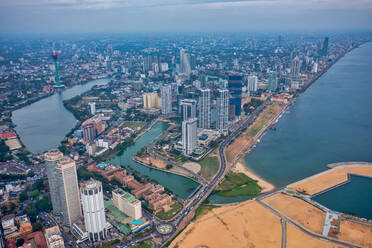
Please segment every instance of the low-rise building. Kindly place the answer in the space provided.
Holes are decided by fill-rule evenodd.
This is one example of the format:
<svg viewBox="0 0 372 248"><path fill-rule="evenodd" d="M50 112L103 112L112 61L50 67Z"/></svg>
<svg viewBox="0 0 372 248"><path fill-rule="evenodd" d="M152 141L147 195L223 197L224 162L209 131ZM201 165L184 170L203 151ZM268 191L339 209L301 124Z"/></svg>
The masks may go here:
<svg viewBox="0 0 372 248"><path fill-rule="evenodd" d="M49 228L45 229L44 234L44 236L46 240L48 248L63 248L65 247L63 238L62 237L60 230L58 226L56 226Z"/></svg>
<svg viewBox="0 0 372 248"><path fill-rule="evenodd" d="M117 189L112 192L114 206L121 211L130 217L136 220L140 219L142 216L142 211L141 202L138 200L132 195L131 194L120 189Z"/></svg>

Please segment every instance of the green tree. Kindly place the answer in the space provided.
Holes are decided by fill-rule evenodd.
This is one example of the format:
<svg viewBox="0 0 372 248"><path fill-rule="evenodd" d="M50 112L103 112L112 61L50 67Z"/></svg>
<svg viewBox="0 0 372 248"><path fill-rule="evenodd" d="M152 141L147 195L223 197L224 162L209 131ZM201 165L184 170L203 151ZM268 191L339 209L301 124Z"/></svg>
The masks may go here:
<svg viewBox="0 0 372 248"><path fill-rule="evenodd" d="M30 195L32 198L37 198L39 195L39 190L35 189L37 190L32 191Z"/></svg>
<svg viewBox="0 0 372 248"><path fill-rule="evenodd" d="M26 201L28 198L28 194L26 190L24 191L22 191L19 196L19 201L22 202Z"/></svg>
<svg viewBox="0 0 372 248"><path fill-rule="evenodd" d="M32 228L33 232L40 231L42 231L43 226L42 223L41 223L38 221L32 224Z"/></svg>
<svg viewBox="0 0 372 248"><path fill-rule="evenodd" d="M31 203L27 205L24 210L24 213L30 218L31 222L35 222L36 221L37 211L36 206L35 208L35 203Z"/></svg>
<svg viewBox="0 0 372 248"><path fill-rule="evenodd" d="M37 210L42 211L49 212L52 208L52 206L50 198L46 196L43 196L42 199L37 202L36 206Z"/></svg>
<svg viewBox="0 0 372 248"><path fill-rule="evenodd" d="M44 189L45 189L44 180L42 179L37 179L33 185L32 184L32 189L35 190L36 190L36 189L40 191Z"/></svg>

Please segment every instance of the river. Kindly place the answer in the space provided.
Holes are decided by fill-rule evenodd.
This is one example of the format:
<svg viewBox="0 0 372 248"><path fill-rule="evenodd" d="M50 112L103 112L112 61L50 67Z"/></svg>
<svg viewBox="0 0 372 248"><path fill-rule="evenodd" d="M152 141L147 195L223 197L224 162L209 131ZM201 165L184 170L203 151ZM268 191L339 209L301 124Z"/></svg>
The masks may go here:
<svg viewBox="0 0 372 248"><path fill-rule="evenodd" d="M30 152L35 153L41 153L53 148L57 148L65 136L76 124L76 120L72 113L65 108L63 104L63 100L70 99L83 93L91 89L95 85L104 85L108 83L110 79L96 79L82 85L77 85L36 102L17 110L13 111L12 116L12 120L16 127L15 129L21 140Z"/></svg>

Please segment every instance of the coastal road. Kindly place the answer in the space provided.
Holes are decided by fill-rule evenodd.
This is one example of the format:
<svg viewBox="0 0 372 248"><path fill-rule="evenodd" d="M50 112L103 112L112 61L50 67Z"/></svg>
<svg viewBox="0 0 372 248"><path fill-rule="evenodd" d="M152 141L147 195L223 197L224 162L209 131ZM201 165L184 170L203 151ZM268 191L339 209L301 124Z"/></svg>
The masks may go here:
<svg viewBox="0 0 372 248"><path fill-rule="evenodd" d="M194 215L196 208L210 195L213 190L217 185L224 177L228 171L227 168L227 163L224 154L224 149L243 131L250 125L251 125L259 114L265 107L269 103L270 99L268 99L254 110L246 120L244 120L241 126L233 131L223 140L219 146L218 150L220 159L220 166L218 171L211 181L205 183L201 188L188 202L185 206L176 217L171 220L166 221L162 221L155 218L151 218L154 220L154 225L165 224L169 224L174 227L171 233L166 235L162 235L156 232L156 228L149 234L145 236L131 241L129 245L134 245L142 242L148 240L152 240L158 237L163 237L162 241L155 245L155 248L163 246L167 242L171 239L180 231L180 227L187 226L192 219ZM151 156L151 153L155 143L167 135L169 131L163 134L156 139L152 144L148 146L148 151ZM121 247L128 247L128 243L126 245Z"/></svg>

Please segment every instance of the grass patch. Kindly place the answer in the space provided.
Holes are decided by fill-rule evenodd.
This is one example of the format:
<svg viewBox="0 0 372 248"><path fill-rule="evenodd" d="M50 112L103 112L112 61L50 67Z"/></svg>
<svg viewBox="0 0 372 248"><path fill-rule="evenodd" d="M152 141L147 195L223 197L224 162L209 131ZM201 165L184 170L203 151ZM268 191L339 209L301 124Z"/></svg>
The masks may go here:
<svg viewBox="0 0 372 248"><path fill-rule="evenodd" d="M199 174L200 175L207 180L210 180L218 171L219 166L219 162L215 151L213 151L197 163L199 163L201 167Z"/></svg>
<svg viewBox="0 0 372 248"><path fill-rule="evenodd" d="M163 220L167 220L175 216L183 207L178 201L171 206L171 210L170 210L166 212L162 211L157 213L156 216L161 219Z"/></svg>
<svg viewBox="0 0 372 248"><path fill-rule="evenodd" d="M97 248L105 248L114 247L112 246L116 245L120 243L120 240L118 239L114 239L116 240L112 240L102 244L96 247Z"/></svg>
<svg viewBox="0 0 372 248"><path fill-rule="evenodd" d="M121 128L125 128L128 127L134 129L136 129L138 126L141 130L146 124L145 122L137 121L125 121L121 126Z"/></svg>
<svg viewBox="0 0 372 248"><path fill-rule="evenodd" d="M257 181L252 179L245 175L246 174L240 173L230 172L226 177L217 187L215 191L216 194L222 196L250 196L258 194L261 190L261 188L257 183Z"/></svg>
<svg viewBox="0 0 372 248"><path fill-rule="evenodd" d="M200 218L205 215L213 209L216 208L220 207L218 206L210 205L206 203L202 203L196 210L195 213L194 220L198 220L196 219Z"/></svg>
<svg viewBox="0 0 372 248"><path fill-rule="evenodd" d="M151 248L153 247L152 243L148 241L143 241L145 242L142 242L133 246L130 246L130 248Z"/></svg>

